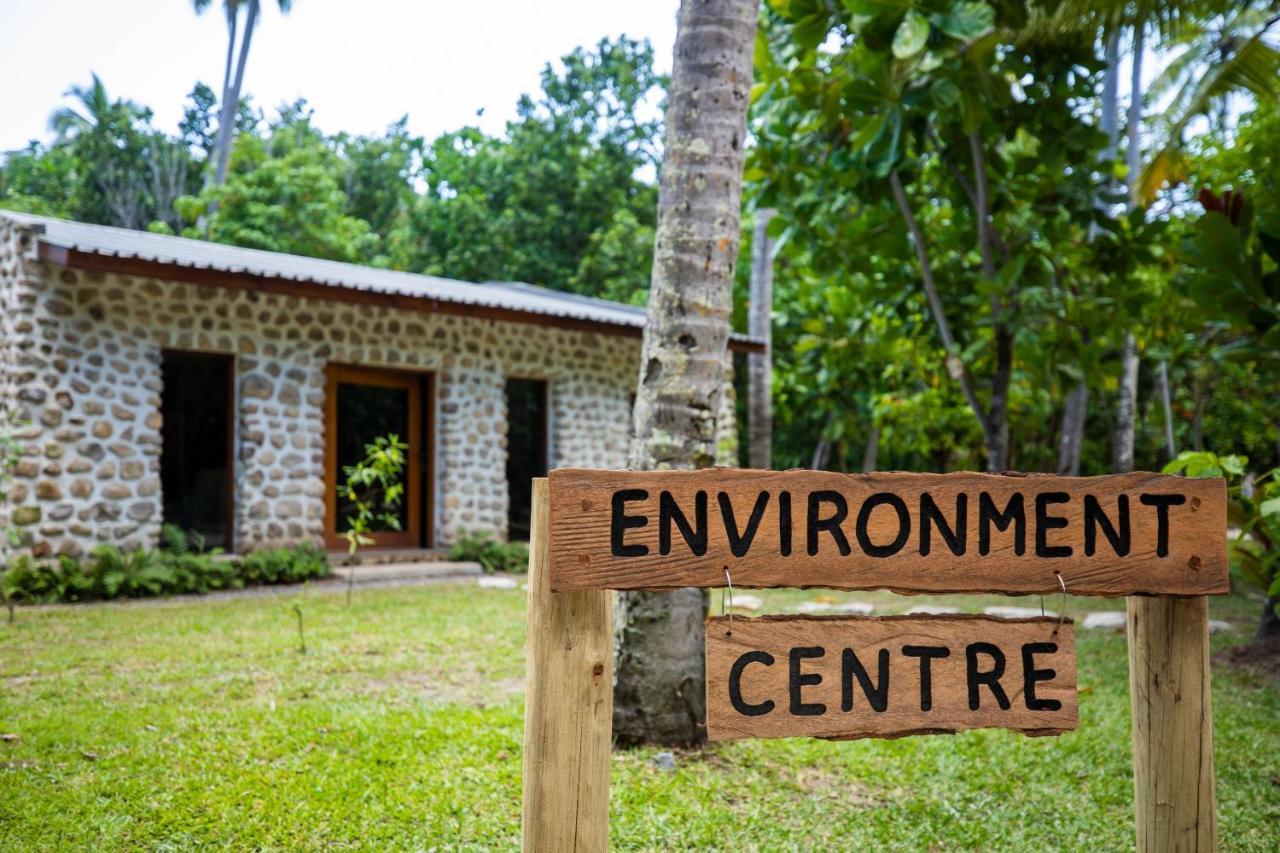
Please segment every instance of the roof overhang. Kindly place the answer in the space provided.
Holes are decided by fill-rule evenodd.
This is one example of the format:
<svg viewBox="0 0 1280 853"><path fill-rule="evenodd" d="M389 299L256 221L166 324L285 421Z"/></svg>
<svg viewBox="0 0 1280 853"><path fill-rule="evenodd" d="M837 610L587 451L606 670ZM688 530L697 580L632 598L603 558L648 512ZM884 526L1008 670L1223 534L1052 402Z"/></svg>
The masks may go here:
<svg viewBox="0 0 1280 853"><path fill-rule="evenodd" d="M342 287L303 279L288 279L245 271L226 271L131 257L108 255L60 246L40 239L38 253L40 260L62 268L115 274L231 289L348 303L389 307L405 310L477 318L599 333L640 339L643 335L643 327L587 319L557 316L494 306L468 305L426 296ZM731 351L749 353L766 351L762 342L735 335L727 343Z"/></svg>

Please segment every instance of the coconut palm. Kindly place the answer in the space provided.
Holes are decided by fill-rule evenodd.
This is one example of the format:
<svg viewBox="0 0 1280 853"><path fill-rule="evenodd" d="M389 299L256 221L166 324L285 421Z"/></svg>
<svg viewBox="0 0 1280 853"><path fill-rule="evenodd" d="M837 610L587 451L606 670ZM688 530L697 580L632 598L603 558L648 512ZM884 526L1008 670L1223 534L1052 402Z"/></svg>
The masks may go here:
<svg viewBox="0 0 1280 853"><path fill-rule="evenodd" d="M1186 129L1196 118L1209 117L1224 134L1229 100L1236 93L1247 93L1260 100L1272 101L1280 95L1280 15L1275 1L1264 6L1251 6L1182 27L1170 42L1170 47L1183 49L1148 87L1148 100L1171 98L1159 121L1163 143L1143 169L1135 192L1140 203L1148 206L1162 187L1179 182L1186 172L1182 151Z"/></svg>
<svg viewBox="0 0 1280 853"><path fill-rule="evenodd" d="M112 102L99 76L91 72L92 81L89 86L73 85L63 95L77 101L77 106L63 106L53 112L49 120L49 127L56 135L59 142L68 141L78 135L108 124L114 112L119 112L121 117L129 119L142 117L146 110L130 100L119 100Z"/></svg>
<svg viewBox="0 0 1280 853"><path fill-rule="evenodd" d="M222 0L228 28L228 42L224 73L218 130L212 155L214 170L207 174L206 180L211 185L220 185L225 182L234 135L246 65L253 34L260 14L260 0ZM212 4L214 0L192 0L196 14L203 14ZM278 9L286 15L291 9L293 0L277 0ZM237 38L242 10L245 18L243 31L237 52Z"/></svg>

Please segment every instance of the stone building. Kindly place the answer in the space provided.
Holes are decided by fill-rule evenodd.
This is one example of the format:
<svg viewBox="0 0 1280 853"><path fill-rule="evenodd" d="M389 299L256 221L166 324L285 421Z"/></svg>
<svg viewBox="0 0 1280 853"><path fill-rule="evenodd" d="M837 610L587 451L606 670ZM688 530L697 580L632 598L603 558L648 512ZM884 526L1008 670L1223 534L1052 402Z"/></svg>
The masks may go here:
<svg viewBox="0 0 1280 853"><path fill-rule="evenodd" d="M375 436L396 433L410 446L400 530L375 533L378 548L417 549L446 546L466 531L518 537L528 533L528 479L556 466L624 467L645 311L518 283L477 284L0 211L0 399L20 449L0 512L0 523L19 530L22 550L39 557L82 553L101 541L127 548L156 545L162 523L172 522L232 551L308 541L338 549L348 509L338 496L341 472ZM731 385L721 422L733 430ZM730 349L755 349L753 342L735 335Z"/></svg>

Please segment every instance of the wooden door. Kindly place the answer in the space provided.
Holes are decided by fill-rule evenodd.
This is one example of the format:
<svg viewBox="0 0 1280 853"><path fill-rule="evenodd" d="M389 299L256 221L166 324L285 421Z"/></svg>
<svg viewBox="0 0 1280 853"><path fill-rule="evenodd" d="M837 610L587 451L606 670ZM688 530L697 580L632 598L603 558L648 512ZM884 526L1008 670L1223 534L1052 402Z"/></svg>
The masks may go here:
<svg viewBox="0 0 1280 853"><path fill-rule="evenodd" d="M423 402L430 399L430 375L411 372L330 364L327 371L326 418L326 544L333 549L345 549L347 545L344 535L354 507L338 492L345 479L343 469L364 456L364 447L378 437L395 434L408 444L407 463L404 473L405 497L397 511L401 530L385 527L371 531L372 550L415 548L430 544L426 520L429 516L430 453L429 416Z"/></svg>

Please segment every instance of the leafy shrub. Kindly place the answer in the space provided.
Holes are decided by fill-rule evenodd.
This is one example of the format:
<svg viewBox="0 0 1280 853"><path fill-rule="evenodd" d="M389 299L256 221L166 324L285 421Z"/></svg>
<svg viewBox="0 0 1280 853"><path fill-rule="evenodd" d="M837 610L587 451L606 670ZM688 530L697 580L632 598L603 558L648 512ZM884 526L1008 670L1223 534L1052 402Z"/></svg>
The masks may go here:
<svg viewBox="0 0 1280 853"><path fill-rule="evenodd" d="M495 540L487 533L479 533L473 534L463 533L460 539L449 549L449 559L457 561L478 562L487 573L502 572L521 574L527 572L529 553L528 544L521 542L502 543Z"/></svg>
<svg viewBox="0 0 1280 853"><path fill-rule="evenodd" d="M311 579L328 577L332 575L332 569L323 550L313 545L258 550L246 555L239 564L240 576L244 583L249 585L296 583Z"/></svg>
<svg viewBox="0 0 1280 853"><path fill-rule="evenodd" d="M1208 452L1186 451L1164 467L1166 473L1182 474L1189 477L1223 477L1228 483L1228 523L1241 531L1231 542L1231 568L1236 577L1261 591L1268 599L1275 616L1280 618L1280 469L1271 470L1253 478L1251 488L1245 487L1247 458L1239 455L1220 455Z"/></svg>
<svg viewBox="0 0 1280 853"><path fill-rule="evenodd" d="M112 545L100 545L83 561L65 555L50 563L39 563L26 554L17 558L0 577L4 599L17 602L72 602L183 594L198 594L259 584L294 583L313 578L329 577L332 573L323 551L311 545L256 551L242 558L227 557L217 549L201 551L202 541L168 526L162 532L163 549L123 551Z"/></svg>

